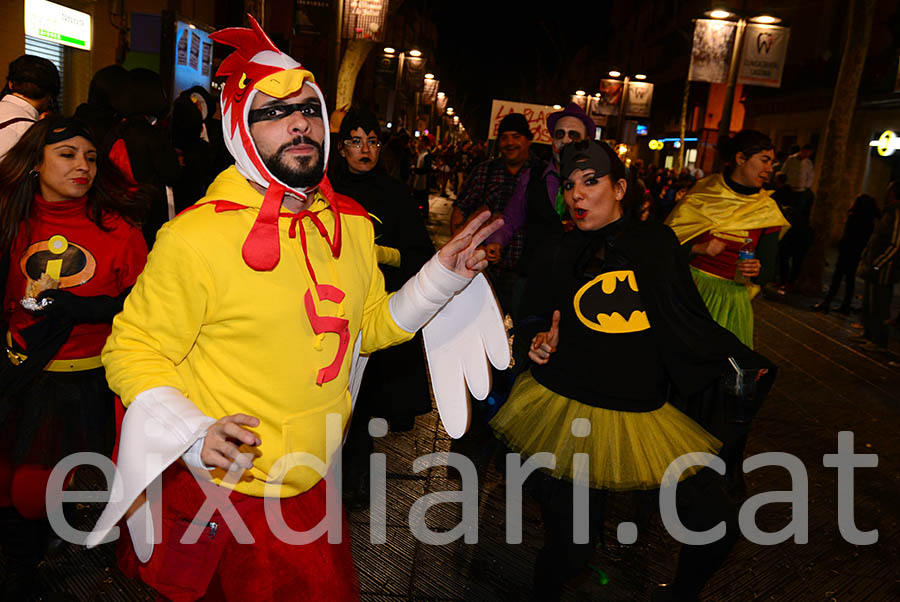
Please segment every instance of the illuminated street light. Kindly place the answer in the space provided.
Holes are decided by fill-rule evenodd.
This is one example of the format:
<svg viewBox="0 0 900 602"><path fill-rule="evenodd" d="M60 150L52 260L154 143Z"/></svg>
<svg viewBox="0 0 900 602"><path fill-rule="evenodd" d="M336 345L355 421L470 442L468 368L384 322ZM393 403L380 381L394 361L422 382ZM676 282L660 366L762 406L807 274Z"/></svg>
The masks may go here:
<svg viewBox="0 0 900 602"><path fill-rule="evenodd" d="M552 108L556 110L558 110L562 109L562 106L558 104L554 104Z"/></svg>
<svg viewBox="0 0 900 602"><path fill-rule="evenodd" d="M578 90L575 92L576 96L584 96L586 95L585 91L582 90Z"/></svg>
<svg viewBox="0 0 900 602"><path fill-rule="evenodd" d="M443 98L445 97L445 93L443 92L438 92L437 95L438 98Z"/></svg>
<svg viewBox="0 0 900 602"><path fill-rule="evenodd" d="M714 19L727 19L733 16L732 12L722 9L715 9L707 13L708 16Z"/></svg>
<svg viewBox="0 0 900 602"><path fill-rule="evenodd" d="M760 15L749 20L752 22L763 24L776 24L781 22L780 18L769 15Z"/></svg>
<svg viewBox="0 0 900 602"><path fill-rule="evenodd" d="M424 76L425 79L430 80L435 78L434 74L430 73L426 73Z"/></svg>
<svg viewBox="0 0 900 602"><path fill-rule="evenodd" d="M635 77L636 80L644 80L648 77L644 74L636 74Z"/></svg>
<svg viewBox="0 0 900 602"><path fill-rule="evenodd" d="M383 50L385 54L393 54L397 51L392 47L385 47Z"/></svg>
<svg viewBox="0 0 900 602"><path fill-rule="evenodd" d="M608 72L608 76L616 78L621 77L622 73L616 70L612 70Z"/></svg>
<svg viewBox="0 0 900 602"><path fill-rule="evenodd" d="M413 57L419 57L422 55L421 51L420 51L416 49L413 49L409 51L409 55Z"/></svg>

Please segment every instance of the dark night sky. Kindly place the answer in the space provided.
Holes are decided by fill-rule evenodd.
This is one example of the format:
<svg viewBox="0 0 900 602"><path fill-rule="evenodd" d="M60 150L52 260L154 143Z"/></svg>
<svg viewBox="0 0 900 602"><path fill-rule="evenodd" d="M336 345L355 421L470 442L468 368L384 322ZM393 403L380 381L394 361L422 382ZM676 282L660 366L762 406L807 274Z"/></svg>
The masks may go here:
<svg viewBox="0 0 900 602"><path fill-rule="evenodd" d="M603 41L609 28L608 8L611 0L595 0L591 2L554 2L536 4L465 0L427 2L422 10L437 26L438 38L434 71L465 125L480 139L485 136L492 98L549 104L564 103L576 87L596 85L592 75L589 82L580 82L578 72L585 69L571 68L576 56L598 63L598 69L605 69L607 50ZM540 10L525 9L526 6L539 6ZM556 12L548 10L554 6L562 8Z"/></svg>

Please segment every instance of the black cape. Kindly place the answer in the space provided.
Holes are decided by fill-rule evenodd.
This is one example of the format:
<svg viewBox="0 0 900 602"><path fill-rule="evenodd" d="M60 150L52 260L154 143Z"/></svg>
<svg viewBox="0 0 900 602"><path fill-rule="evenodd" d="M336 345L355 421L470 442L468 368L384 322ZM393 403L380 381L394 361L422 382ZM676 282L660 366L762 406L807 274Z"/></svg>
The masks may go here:
<svg viewBox="0 0 900 602"><path fill-rule="evenodd" d="M388 292L396 291L432 257L435 251L421 216L407 186L391 176L379 165L366 174L355 174L350 172L341 158L331 166L329 178L335 191L350 197L360 203L370 215L375 234L375 244L399 249L401 257L400 267L380 265ZM410 342L373 353L366 367L357 405L358 410L391 419L409 417L430 412L431 405L421 337L418 333Z"/></svg>

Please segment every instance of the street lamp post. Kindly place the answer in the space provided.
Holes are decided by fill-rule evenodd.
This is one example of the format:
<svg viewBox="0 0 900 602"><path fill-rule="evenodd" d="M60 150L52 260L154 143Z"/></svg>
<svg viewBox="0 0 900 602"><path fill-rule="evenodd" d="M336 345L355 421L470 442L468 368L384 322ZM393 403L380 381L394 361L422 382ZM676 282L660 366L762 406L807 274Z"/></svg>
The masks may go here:
<svg viewBox="0 0 900 602"><path fill-rule="evenodd" d="M735 39L730 61L723 109L717 136L717 141L723 139L730 134L730 124L734 99L734 95L740 63L743 46L744 33L747 22L743 17L738 20L735 35Z"/></svg>

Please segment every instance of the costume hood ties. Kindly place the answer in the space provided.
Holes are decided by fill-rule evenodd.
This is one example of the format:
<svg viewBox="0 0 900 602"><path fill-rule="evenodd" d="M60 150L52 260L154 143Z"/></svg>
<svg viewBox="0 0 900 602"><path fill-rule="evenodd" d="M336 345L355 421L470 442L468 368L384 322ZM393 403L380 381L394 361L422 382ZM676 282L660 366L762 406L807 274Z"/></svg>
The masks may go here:
<svg viewBox="0 0 900 602"><path fill-rule="evenodd" d="M337 204L331 201L326 177L316 185L305 188L292 188L274 176L265 165L256 148L249 131L248 116L253 99L257 93L262 92L276 98L283 98L295 94L303 85L308 86L316 93L322 108L322 117L325 134L323 142L323 165L327 165L329 150L329 129L323 94L316 84L312 73L304 69L301 64L279 50L264 32L254 18L248 14L251 28L228 28L209 35L214 41L234 47L235 51L224 60L216 74L227 77L221 96L223 134L226 146L235 159L236 168L245 178L267 189L256 220L243 244L242 257L247 265L257 271L273 270L280 258L278 219L284 195L290 193L304 200L317 185L328 200L335 217L335 234L331 252L337 257L340 251L340 216Z"/></svg>

